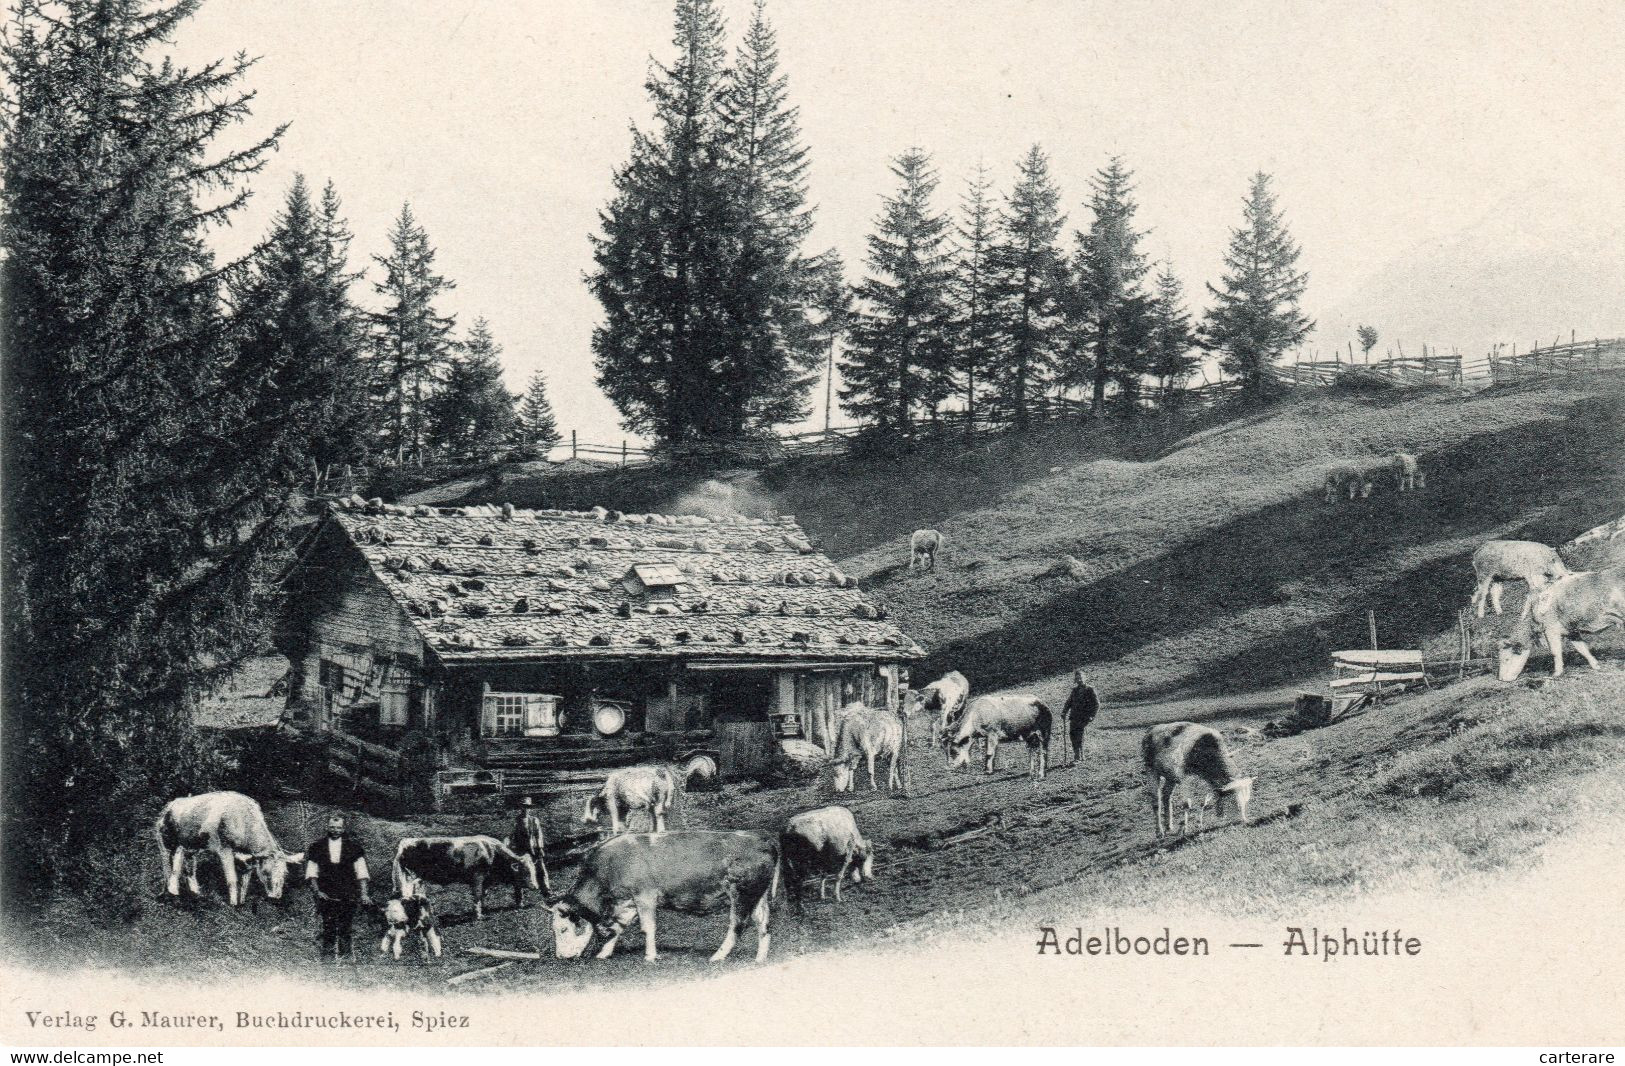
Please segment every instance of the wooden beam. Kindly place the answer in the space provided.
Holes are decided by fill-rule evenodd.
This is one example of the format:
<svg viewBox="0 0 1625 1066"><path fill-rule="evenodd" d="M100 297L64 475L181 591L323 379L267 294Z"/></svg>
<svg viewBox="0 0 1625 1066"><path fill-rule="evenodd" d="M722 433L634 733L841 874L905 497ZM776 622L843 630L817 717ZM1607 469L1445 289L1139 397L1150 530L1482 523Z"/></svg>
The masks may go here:
<svg viewBox="0 0 1625 1066"><path fill-rule="evenodd" d="M445 984L454 985L486 977L516 965L515 961L504 961L491 966L461 974L447 979Z"/></svg>
<svg viewBox="0 0 1625 1066"><path fill-rule="evenodd" d="M503 959L534 961L541 958L540 953L483 947L471 947L465 949L465 953L480 956Z"/></svg>

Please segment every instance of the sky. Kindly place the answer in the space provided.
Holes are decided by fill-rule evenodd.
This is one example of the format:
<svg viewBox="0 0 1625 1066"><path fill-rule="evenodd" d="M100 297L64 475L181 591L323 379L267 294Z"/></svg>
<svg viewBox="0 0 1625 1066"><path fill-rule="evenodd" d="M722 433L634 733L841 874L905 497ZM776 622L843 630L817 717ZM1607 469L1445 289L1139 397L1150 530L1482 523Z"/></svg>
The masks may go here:
<svg viewBox="0 0 1625 1066"><path fill-rule="evenodd" d="M1304 308L1320 322L1311 351L1343 346L1378 292L1418 299L1463 249L1491 257L1509 243L1538 271L1552 245L1574 234L1617 263L1625 169L1625 6L1616 0L1466 3L1389 0L1146 2L1131 0L767 0L811 162L810 195L818 220L807 250L838 249L857 279L868 232L894 182L888 161L911 145L930 150L941 177L937 206L952 208L979 162L1006 191L1019 157L1035 142L1049 152L1071 231L1087 224L1087 179L1116 153L1135 171L1145 251L1171 262L1200 309L1254 170L1269 172L1311 278ZM650 59L670 56L670 0L210 0L176 39L175 53L189 64L242 51L260 58L247 79L258 95L243 139L290 121L279 153L253 183L257 195L217 242L223 254L241 253L265 232L294 173L337 185L353 232L356 264L385 251L388 226L407 200L438 250L437 267L459 286L444 303L463 326L484 315L504 348L510 388L519 392L534 369L544 370L564 434L609 443L627 436L595 383L589 342L599 309L581 279L592 267L590 240L635 123L648 122L645 77ZM1598 309L1589 321L1546 322L1535 283L1535 298L1523 316L1502 322L1491 307L1452 317L1406 312L1389 325L1384 338L1477 351L1501 330L1625 332L1621 292L1579 295ZM735 39L749 19L749 0L722 0ZM1452 335L1404 337L1407 327ZM1501 280L1518 286L1528 266Z"/></svg>

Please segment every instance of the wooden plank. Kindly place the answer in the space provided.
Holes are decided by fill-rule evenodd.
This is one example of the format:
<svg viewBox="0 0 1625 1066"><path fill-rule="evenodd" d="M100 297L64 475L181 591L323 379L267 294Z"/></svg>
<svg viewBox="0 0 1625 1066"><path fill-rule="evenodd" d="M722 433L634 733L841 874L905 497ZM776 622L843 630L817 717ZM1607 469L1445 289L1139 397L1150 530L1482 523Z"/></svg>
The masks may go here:
<svg viewBox="0 0 1625 1066"><path fill-rule="evenodd" d="M1407 681L1425 680L1425 675L1422 671L1401 673L1370 673L1355 677L1333 679L1330 683L1330 688L1337 689L1363 685Z"/></svg>
<svg viewBox="0 0 1625 1066"><path fill-rule="evenodd" d="M447 985L454 985L486 977L516 965L515 961L504 961L491 966L457 975L446 980Z"/></svg>
<svg viewBox="0 0 1625 1066"><path fill-rule="evenodd" d="M1331 654L1338 663L1350 663L1365 666L1394 664L1405 665L1422 663L1424 654L1419 650L1404 650L1386 649L1380 650L1363 649L1335 651Z"/></svg>

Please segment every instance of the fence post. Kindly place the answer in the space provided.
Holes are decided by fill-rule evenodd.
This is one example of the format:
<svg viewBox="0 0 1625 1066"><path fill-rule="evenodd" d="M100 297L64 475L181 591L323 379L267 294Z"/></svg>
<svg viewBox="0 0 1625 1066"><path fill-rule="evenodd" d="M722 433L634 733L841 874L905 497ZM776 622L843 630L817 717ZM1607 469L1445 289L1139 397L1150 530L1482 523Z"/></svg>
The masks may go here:
<svg viewBox="0 0 1625 1066"><path fill-rule="evenodd" d="M627 443L625 439L623 439L621 447L621 466L624 467L627 465Z"/></svg>
<svg viewBox="0 0 1625 1066"><path fill-rule="evenodd" d="M571 459L577 459L577 430L572 429L571 434Z"/></svg>

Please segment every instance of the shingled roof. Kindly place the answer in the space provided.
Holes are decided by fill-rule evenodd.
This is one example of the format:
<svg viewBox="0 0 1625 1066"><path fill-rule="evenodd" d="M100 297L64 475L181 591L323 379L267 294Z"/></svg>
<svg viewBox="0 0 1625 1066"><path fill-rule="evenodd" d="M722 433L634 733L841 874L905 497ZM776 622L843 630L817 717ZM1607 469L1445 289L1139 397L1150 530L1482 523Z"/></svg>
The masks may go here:
<svg viewBox="0 0 1625 1066"><path fill-rule="evenodd" d="M584 512L516 509L509 505L454 508L384 504L353 499L335 502L330 519L360 551L376 576L436 655L445 661L623 657L891 661L915 659L925 654L846 575L814 548L792 516L772 520L629 514L597 508ZM682 582L656 596L628 577L634 566L676 566Z"/></svg>

